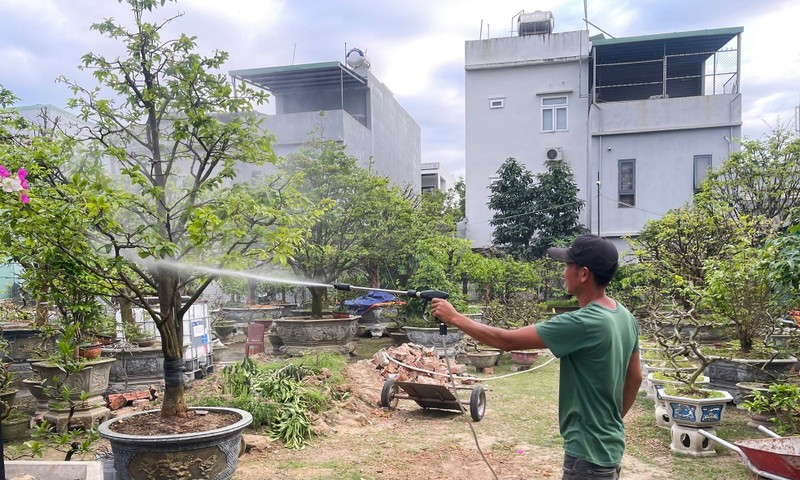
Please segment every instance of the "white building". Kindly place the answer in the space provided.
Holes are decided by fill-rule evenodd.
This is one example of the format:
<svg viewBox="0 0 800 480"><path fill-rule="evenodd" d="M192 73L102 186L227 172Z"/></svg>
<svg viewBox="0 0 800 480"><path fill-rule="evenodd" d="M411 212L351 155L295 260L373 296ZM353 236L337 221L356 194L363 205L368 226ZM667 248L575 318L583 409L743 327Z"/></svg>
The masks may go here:
<svg viewBox="0 0 800 480"><path fill-rule="evenodd" d="M272 147L277 155L282 156L295 152L309 138L309 134L318 126L322 126L323 138L343 142L349 155L358 158L360 166L367 167L372 162L377 173L387 177L398 186L412 185L415 191L420 191L421 137L420 127L401 106L388 88L373 75L359 50L353 49L348 56L348 67L337 61L331 62L239 70L229 72L234 82L241 81L270 91L276 110L275 115L265 115L262 127L277 138ZM323 110L326 116L319 116Z"/></svg>
<svg viewBox="0 0 800 480"><path fill-rule="evenodd" d="M438 162L427 162L421 164L421 190L423 193L435 190L446 192L455 187L455 181L453 175Z"/></svg>
<svg viewBox="0 0 800 480"><path fill-rule="evenodd" d="M710 167L718 167L736 146L732 140L741 136L741 100L739 78L741 27L609 39L588 37L588 30L554 33L550 12L519 15L517 36L466 41L466 234L476 248L491 244L492 227L488 224L494 213L487 207L489 187L505 158L514 157L535 174L544 172L547 159L559 159L571 165L584 205L580 221L593 232L616 240L623 247L622 236L637 234L645 222L687 202Z"/></svg>

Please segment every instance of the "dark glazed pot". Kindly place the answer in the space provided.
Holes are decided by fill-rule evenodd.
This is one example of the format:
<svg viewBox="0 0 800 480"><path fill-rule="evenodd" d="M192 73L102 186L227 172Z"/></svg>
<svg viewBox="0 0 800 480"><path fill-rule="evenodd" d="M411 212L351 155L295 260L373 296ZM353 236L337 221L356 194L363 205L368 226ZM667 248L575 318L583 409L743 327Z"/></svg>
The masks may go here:
<svg viewBox="0 0 800 480"><path fill-rule="evenodd" d="M112 431L113 424L122 420L129 421L135 416L158 411L140 412L115 418L101 424L98 431L100 436L110 441L118 480L131 480L164 479L171 478L228 480L232 478L237 467L242 447L242 432L253 420L251 413L238 409L218 407L204 407L196 409L218 412L231 412L237 414L240 420L226 427L204 432L168 435L142 436L123 434Z"/></svg>

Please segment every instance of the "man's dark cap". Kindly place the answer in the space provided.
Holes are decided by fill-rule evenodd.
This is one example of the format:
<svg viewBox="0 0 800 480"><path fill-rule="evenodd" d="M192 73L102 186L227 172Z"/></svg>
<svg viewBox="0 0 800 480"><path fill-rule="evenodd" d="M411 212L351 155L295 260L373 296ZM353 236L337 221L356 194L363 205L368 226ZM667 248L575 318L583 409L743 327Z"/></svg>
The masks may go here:
<svg viewBox="0 0 800 480"><path fill-rule="evenodd" d="M569 248L559 248L553 247L547 250L550 258L560 261L572 263L587 267L593 274L601 280L611 280L618 267L619 255L617 249L610 240L591 234L585 234L578 237Z"/></svg>

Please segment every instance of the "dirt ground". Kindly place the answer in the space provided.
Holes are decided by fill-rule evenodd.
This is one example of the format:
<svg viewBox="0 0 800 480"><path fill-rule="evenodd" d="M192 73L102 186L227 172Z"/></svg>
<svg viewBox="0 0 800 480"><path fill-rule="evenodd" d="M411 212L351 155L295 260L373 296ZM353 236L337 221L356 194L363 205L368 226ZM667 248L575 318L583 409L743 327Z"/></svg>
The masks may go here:
<svg viewBox="0 0 800 480"><path fill-rule="evenodd" d="M251 448L241 459L234 478L238 480L283 479L331 479L350 478L358 480L380 479L481 480L494 478L476 445L465 416L454 413L423 410L408 400L401 400L397 410L387 411L379 407L380 387L384 381L371 363L363 360L348 366L347 374L351 395L346 404L324 421L324 435L302 450L289 450L260 438L247 437ZM545 447L516 443L513 439L483 433L483 425L491 421L493 405L487 399L487 411L483 421L474 424L481 449L498 478L503 480L540 479L560 479L563 451L559 445ZM627 454L623 462L625 479L668 479L659 464L647 464Z"/></svg>

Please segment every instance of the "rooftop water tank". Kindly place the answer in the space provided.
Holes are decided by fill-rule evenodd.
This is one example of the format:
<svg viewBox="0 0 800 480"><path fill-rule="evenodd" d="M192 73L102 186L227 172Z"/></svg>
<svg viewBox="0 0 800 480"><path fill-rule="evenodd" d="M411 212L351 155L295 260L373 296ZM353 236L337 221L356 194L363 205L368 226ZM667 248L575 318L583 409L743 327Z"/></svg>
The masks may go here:
<svg viewBox="0 0 800 480"><path fill-rule="evenodd" d="M538 10L531 13L521 13L518 18L518 36L549 34L553 32L554 26L554 17L550 11L540 11Z"/></svg>

